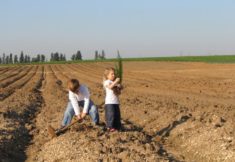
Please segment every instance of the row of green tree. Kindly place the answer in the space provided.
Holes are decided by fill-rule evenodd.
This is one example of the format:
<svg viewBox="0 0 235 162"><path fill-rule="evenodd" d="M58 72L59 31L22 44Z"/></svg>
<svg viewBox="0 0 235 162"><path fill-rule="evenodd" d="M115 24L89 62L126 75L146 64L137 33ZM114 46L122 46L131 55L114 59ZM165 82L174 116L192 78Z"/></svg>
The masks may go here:
<svg viewBox="0 0 235 162"><path fill-rule="evenodd" d="M50 61L66 61L66 57L65 54L60 53L56 52L57 53L51 53L51 56Z"/></svg>
<svg viewBox="0 0 235 162"><path fill-rule="evenodd" d="M105 59L106 57L105 58L105 53L103 49L100 54L96 49L95 54L95 60L101 59Z"/></svg>
<svg viewBox="0 0 235 162"><path fill-rule="evenodd" d="M35 57L32 57L32 58L28 55L23 53L25 52L21 51L20 56L16 55L14 55L11 53L8 55L7 56L4 52L1 58L0 56L0 64L13 64L24 63L39 62L43 62L47 61L44 59L46 59L45 55L41 54L39 54Z"/></svg>
<svg viewBox="0 0 235 162"><path fill-rule="evenodd" d="M0 58L0 64L12 64L27 63L42 62L46 62L48 61L44 54L39 54L34 57L31 58L29 55L23 53L25 52L21 51L20 55L14 55L11 53L8 55L7 56L4 52ZM66 55L58 52L54 52L56 53L51 53L50 59L48 59L52 62L57 61L66 61ZM100 54L97 49L95 52L95 60L106 59L104 50L102 50ZM78 60L82 60L82 55L80 50L79 50L74 54L72 55L71 60L75 61Z"/></svg>
<svg viewBox="0 0 235 162"><path fill-rule="evenodd" d="M106 59L105 55L105 51L103 49L100 54L97 49L95 52L95 57L94 58L95 60L102 59ZM77 53L72 55L71 60L82 60L82 56L81 51L77 51Z"/></svg>

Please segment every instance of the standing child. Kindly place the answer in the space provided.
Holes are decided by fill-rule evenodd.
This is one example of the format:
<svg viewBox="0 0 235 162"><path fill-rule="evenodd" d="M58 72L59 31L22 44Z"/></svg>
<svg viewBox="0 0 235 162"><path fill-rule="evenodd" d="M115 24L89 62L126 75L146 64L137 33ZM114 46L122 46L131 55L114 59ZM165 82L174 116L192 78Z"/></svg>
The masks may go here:
<svg viewBox="0 0 235 162"><path fill-rule="evenodd" d="M66 126L70 124L72 119L75 114L78 120L82 120L88 113L92 119L94 124L97 125L99 124L99 116L97 108L94 104L92 100L90 100L90 94L88 88L84 85L80 85L78 80L76 79L70 79L68 83L69 95L69 101L65 112L64 115L62 123L62 127ZM84 107L82 111L80 107Z"/></svg>
<svg viewBox="0 0 235 162"><path fill-rule="evenodd" d="M106 68L104 74L104 82L103 82L106 93L105 100L105 116L107 129L111 132L122 129L121 128L121 118L119 104L119 100L118 95L115 94L113 90L114 87L116 86L120 86L119 81L120 83L120 78L116 78L115 76L115 72L114 68Z"/></svg>

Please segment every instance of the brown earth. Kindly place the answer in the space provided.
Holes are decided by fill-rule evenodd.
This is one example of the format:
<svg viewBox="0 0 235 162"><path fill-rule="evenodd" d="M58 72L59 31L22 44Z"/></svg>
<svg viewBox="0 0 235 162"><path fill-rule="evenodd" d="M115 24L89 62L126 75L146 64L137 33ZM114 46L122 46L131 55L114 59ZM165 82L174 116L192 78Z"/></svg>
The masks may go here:
<svg viewBox="0 0 235 162"><path fill-rule="evenodd" d="M89 63L58 65L45 65L26 67L19 66L18 75L13 67L0 67L0 73L1 79L0 88L0 161L51 161L55 162L74 161L196 161L234 161L235 157L235 106L234 102L235 96L235 64L217 64L170 62L124 62L124 89L120 97L123 130L119 132L109 133L92 125L89 117L82 123L77 123L64 133L57 137L52 139L48 133L47 128L51 124L55 129L59 127L68 101L67 96L66 83L69 78L76 78L89 87L92 99L99 107L101 122L104 123L104 109L102 104L104 97L102 86L102 75L105 67L113 66L113 63Z"/></svg>

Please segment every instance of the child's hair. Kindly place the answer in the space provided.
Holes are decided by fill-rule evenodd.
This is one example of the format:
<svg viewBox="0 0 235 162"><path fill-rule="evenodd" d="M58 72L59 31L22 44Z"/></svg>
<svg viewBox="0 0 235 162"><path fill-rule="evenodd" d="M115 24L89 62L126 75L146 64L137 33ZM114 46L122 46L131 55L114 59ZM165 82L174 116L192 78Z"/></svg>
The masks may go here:
<svg viewBox="0 0 235 162"><path fill-rule="evenodd" d="M80 85L78 80L76 79L70 79L68 82L68 89L73 92L75 93L79 87Z"/></svg>
<svg viewBox="0 0 235 162"><path fill-rule="evenodd" d="M104 72L103 79L104 81L108 79L107 77L110 72L113 71L115 72L115 69L111 67L107 67L109 68L106 68Z"/></svg>

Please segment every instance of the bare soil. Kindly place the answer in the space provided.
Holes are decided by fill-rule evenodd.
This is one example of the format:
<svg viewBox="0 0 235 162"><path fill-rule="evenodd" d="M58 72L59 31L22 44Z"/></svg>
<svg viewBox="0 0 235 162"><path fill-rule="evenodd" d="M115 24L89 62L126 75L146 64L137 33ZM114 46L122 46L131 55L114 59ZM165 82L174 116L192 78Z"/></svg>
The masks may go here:
<svg viewBox="0 0 235 162"><path fill-rule="evenodd" d="M53 162L76 161L173 161L235 161L235 103L235 64L217 64L170 62L124 62L124 78L123 83L124 89L120 97L123 130L119 132L109 133L93 125L89 117L81 123L76 124L59 136L52 139L48 133L47 128L50 124L54 129L59 127L68 101L66 85L69 78L77 78L83 84L87 85L91 92L91 98L99 108L101 123L105 126L104 115L102 77L104 69L109 66L114 66L114 63L90 63L55 65L43 65L24 68L20 66L18 74L14 72L14 67L1 67L0 72L2 88L0 92L1 99L0 106L0 160L5 162L12 161L49 161Z"/></svg>

